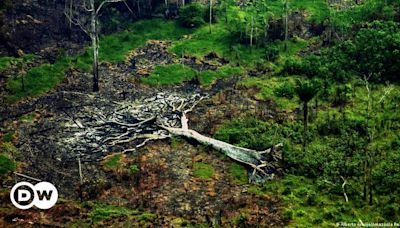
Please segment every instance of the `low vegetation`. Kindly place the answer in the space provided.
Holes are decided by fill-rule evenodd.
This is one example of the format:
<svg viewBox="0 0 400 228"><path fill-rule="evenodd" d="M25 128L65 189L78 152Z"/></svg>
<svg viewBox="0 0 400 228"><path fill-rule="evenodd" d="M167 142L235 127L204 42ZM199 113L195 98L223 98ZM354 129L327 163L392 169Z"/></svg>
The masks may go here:
<svg viewBox="0 0 400 228"><path fill-rule="evenodd" d="M215 171L212 165L200 162L195 162L193 165L193 175L196 177L203 179L211 179L213 176Z"/></svg>

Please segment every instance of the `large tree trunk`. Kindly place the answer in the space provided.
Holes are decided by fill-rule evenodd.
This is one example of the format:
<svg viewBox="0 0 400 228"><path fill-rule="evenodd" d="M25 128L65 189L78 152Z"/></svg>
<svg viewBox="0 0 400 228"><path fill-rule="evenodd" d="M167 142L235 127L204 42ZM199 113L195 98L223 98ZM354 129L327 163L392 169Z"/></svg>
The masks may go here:
<svg viewBox="0 0 400 228"><path fill-rule="evenodd" d="M186 113L182 113L181 122L181 128L168 127L162 126L167 131L174 135L181 136L195 140L203 145L210 146L216 150L223 153L227 156L238 162L251 166L254 170L253 175L258 171L262 173L263 175L267 175L277 170L276 164L272 164L271 161L279 162L282 158L281 154L274 153L283 146L282 143L275 145L271 148L263 151L258 151L246 148L240 147L215 139L205 136L195 131L188 128L188 120L185 114Z"/></svg>

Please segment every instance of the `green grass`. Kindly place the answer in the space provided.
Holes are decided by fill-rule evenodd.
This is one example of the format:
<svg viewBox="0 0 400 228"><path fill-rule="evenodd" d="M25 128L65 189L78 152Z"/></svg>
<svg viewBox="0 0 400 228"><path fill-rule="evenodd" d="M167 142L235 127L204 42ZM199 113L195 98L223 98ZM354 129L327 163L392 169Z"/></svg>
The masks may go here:
<svg viewBox="0 0 400 228"><path fill-rule="evenodd" d="M119 206L109 205L100 204L96 204L94 208L92 210L89 215L91 219L94 223L104 220L117 217L122 217L141 214L138 210L132 210L128 208Z"/></svg>
<svg viewBox="0 0 400 228"><path fill-rule="evenodd" d="M99 57L100 61L104 61L114 63L123 61L131 50L143 45L149 40L153 39L166 40L174 40L178 39L184 35L190 33L192 30L180 27L175 21L166 21L159 19L154 19L150 20L144 20L134 23L125 31L105 36L100 37L100 44ZM44 64L30 69L24 77L25 91L22 91L22 84L20 76L7 79L7 88L10 92L7 100L11 103L17 102L24 98L37 96L48 92L62 81L66 70L70 67L74 67L82 70L88 72L92 69L92 49L88 46L81 55L75 56L61 57L53 64ZM0 60L0 70L9 66L11 62L18 59L11 57L2 57ZM23 59L32 59L30 54Z"/></svg>
<svg viewBox="0 0 400 228"><path fill-rule="evenodd" d="M248 183L248 179L247 170L242 166L236 163L232 163L229 167L229 173L233 179L235 183L240 184L244 184Z"/></svg>
<svg viewBox="0 0 400 228"><path fill-rule="evenodd" d="M205 86L209 86L215 83L217 79L223 78L227 78L233 76L237 76L245 74L243 68L239 67L233 67L229 65L225 65L214 71L209 70L203 71L198 73L197 77L201 85Z"/></svg>
<svg viewBox="0 0 400 228"><path fill-rule="evenodd" d="M141 78L141 81L146 84L154 86L171 85L181 84L182 82L191 80L191 79L195 78L196 74L196 71L188 67L181 64L172 64L170 65L162 65L156 66L154 70L149 77Z"/></svg>
<svg viewBox="0 0 400 228"><path fill-rule="evenodd" d="M350 197L350 203L345 203L343 195L335 195L321 191L313 181L304 177L299 176L287 175L282 179L268 182L260 186L251 186L248 191L260 195L265 195L274 196L282 199L285 207L283 214L284 219L291 220L288 227L333 227L336 222L357 222L360 220L364 222L381 222L383 221L381 216L374 206L367 206L361 207L357 204L352 202Z"/></svg>
<svg viewBox="0 0 400 228"><path fill-rule="evenodd" d="M134 49L144 45L149 40L176 40L187 34L191 33L192 29L182 28L174 21L167 21L160 19L152 19L150 20L142 20L134 23L124 31L100 37L99 61L102 61L114 63L124 61L128 53ZM93 56L92 54L92 50L89 46L84 53L76 58L76 66L81 69L86 71L90 70Z"/></svg>
<svg viewBox="0 0 400 228"><path fill-rule="evenodd" d="M196 177L203 179L211 179L213 176L215 171L212 165L204 163L199 162L195 162L193 165L193 175Z"/></svg>
<svg viewBox="0 0 400 228"><path fill-rule="evenodd" d="M204 26L198 29L187 39L182 39L174 42L170 50L179 56L183 54L193 56L202 59L206 55L214 51L219 56L227 59L234 63L240 63L241 65L250 67L261 60L265 58L265 48L251 48L247 45L239 44L231 42L232 38L224 23L218 23L213 25L212 26L212 34L209 33L208 26Z"/></svg>
<svg viewBox="0 0 400 228"><path fill-rule="evenodd" d="M129 170L131 174L135 174L139 172L140 170L140 168L135 164L129 166Z"/></svg>
<svg viewBox="0 0 400 228"><path fill-rule="evenodd" d="M25 91L22 90L22 85L21 76L16 77L12 77L8 79L6 85L11 94L7 98L8 101L12 103L20 100L27 97L32 97L40 95L48 92L61 82L63 80L65 71L68 66L66 62L59 61L54 64L44 64L33 68L29 71L27 73L24 77Z"/></svg>
<svg viewBox="0 0 400 228"><path fill-rule="evenodd" d="M154 214L148 212L144 212L139 210L127 208L127 207L111 205L104 204L98 203L94 203L96 204L92 204L92 209L89 215L90 220L95 224L105 220L122 217L123 217L127 218L124 220L135 220L141 222L150 222L154 220L157 216Z"/></svg>
<svg viewBox="0 0 400 228"><path fill-rule="evenodd" d="M5 57L0 57L0 71L1 71L7 68L11 65L11 62L16 60L16 58L14 57L3 56Z"/></svg>
<svg viewBox="0 0 400 228"><path fill-rule="evenodd" d="M104 167L108 169L114 170L118 168L120 165L121 158L121 154L117 154L113 155L107 158L105 162L104 163Z"/></svg>
<svg viewBox="0 0 400 228"><path fill-rule="evenodd" d="M6 56L0 57L0 72L6 69L12 65L10 64L17 64L26 63L33 60L36 56L32 54L27 54L22 57L18 58L10 56Z"/></svg>
<svg viewBox="0 0 400 228"><path fill-rule="evenodd" d="M197 78L201 85L205 87L213 85L218 79L223 78L227 78L236 75L244 75L244 70L239 67L233 67L226 65L221 67L215 71L208 70L199 72L191 68L181 64L172 64L170 65L160 65L156 66L150 76L141 78L141 82L148 85L153 86L179 85L187 81Z"/></svg>
<svg viewBox="0 0 400 228"><path fill-rule="evenodd" d="M258 78L254 77L248 78L240 82L240 85L249 88L254 87L260 90L255 96L258 100L271 100L275 102L280 109L287 110L292 110L299 107L299 103L296 95L293 89L291 97L290 94L281 94L280 91L286 87L290 88L290 87L294 88L295 82L296 77L292 76L290 77L282 77L262 78Z"/></svg>
<svg viewBox="0 0 400 228"><path fill-rule="evenodd" d="M4 154L0 154L0 176L12 171L14 171L16 169L16 165L15 161L8 156Z"/></svg>

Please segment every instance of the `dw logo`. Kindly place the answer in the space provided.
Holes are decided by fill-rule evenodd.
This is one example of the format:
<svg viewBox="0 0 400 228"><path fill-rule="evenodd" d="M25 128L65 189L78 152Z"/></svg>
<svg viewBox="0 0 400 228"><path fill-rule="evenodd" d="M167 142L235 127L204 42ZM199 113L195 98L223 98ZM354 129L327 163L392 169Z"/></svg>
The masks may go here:
<svg viewBox="0 0 400 228"><path fill-rule="evenodd" d="M40 209L48 209L54 206L58 199L58 192L54 185L48 182L39 182L38 184L34 185L28 182L20 182L14 185L10 193L10 199L14 206L20 209L28 209L34 206Z"/></svg>

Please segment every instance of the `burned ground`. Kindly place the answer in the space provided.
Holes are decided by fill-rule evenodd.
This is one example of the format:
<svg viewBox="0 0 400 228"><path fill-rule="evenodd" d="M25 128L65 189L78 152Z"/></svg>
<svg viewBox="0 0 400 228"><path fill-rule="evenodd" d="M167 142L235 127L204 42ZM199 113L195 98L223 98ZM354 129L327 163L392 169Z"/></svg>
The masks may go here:
<svg viewBox="0 0 400 228"><path fill-rule="evenodd" d="M147 211L157 215L150 223L157 226L172 225L178 223L186 223L230 226L236 223L249 226L278 226L284 223L280 215L280 204L277 199L260 197L248 192L249 184L243 183L238 184L227 170L235 162L209 148L181 138L171 138L149 142L144 146L128 153L120 153L125 149L129 149L135 142L117 147L103 147L102 142L104 138L87 137L88 132L78 140L75 136L91 123L96 122L97 114L108 116L112 114L121 103L156 99L159 94L171 94L175 96L189 97L195 94L202 94L208 97L199 103L189 116L189 126L206 135L212 135L218 125L225 119L231 119L249 113L269 119L275 113L274 109L266 112L264 107L239 88L235 89L237 79L219 80L212 88L204 89L192 81L183 85L155 89L144 86L132 79L138 76L136 70L131 67L131 61L118 65L101 64L101 92L97 94L86 93L90 90L91 78L89 74L73 70L69 71L63 83L54 90L44 96L9 107L3 107L2 112L3 129L16 131L16 146L19 151L15 158L19 162L18 171L31 176L54 183L58 188L62 202L43 216L41 212L33 209L25 212L12 210L6 193L3 194L2 208L9 208L1 211L4 226L22 225L27 226L34 224L61 226L73 219L87 222L92 208L81 206L86 202L99 202ZM138 58L135 62L146 63L172 63L176 57L162 53L151 59L151 55L139 55L144 50L137 50L131 59ZM214 170L209 178L200 177L195 174L194 167L198 163L205 164ZM111 218L99 224L117 224L122 226L128 222L139 222L131 218ZM120 156L116 167L107 167L107 161L114 156ZM146 47L157 50L165 44L153 41ZM82 164L83 179L81 184L78 166L78 156ZM13 179L3 180L3 186L12 186ZM27 122L20 116L31 116ZM131 167L135 167L135 171L131 172Z"/></svg>

